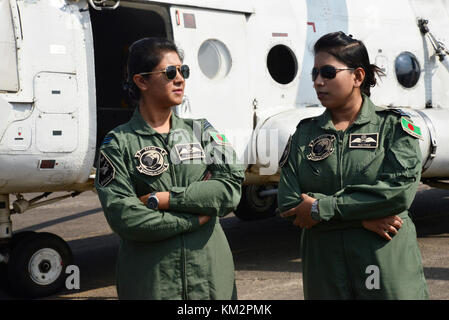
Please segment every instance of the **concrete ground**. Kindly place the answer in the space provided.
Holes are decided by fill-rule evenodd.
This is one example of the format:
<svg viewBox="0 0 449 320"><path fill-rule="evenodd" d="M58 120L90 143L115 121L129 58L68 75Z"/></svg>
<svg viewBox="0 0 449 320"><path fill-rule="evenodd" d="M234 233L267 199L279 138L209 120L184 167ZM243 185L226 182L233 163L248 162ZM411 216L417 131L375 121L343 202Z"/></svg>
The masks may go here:
<svg viewBox="0 0 449 320"><path fill-rule="evenodd" d="M114 282L115 264L118 245L118 237L112 233L105 219L96 195L92 192L86 192L75 198L32 210L24 214L12 216L14 231L33 230L40 232L52 232L64 238L72 249L74 256L74 264L79 267L81 280L80 290L66 290L45 299L117 299ZM301 261L299 254L300 231L289 222L278 217L249 222L242 222L232 214L220 220L234 254L236 280L239 298L243 300L296 300L303 299L302 286ZM429 288L431 299L449 299L449 192L422 186L419 191L412 208L413 215L420 233L418 240L422 255L425 274ZM15 299L6 292L0 290L0 299Z"/></svg>

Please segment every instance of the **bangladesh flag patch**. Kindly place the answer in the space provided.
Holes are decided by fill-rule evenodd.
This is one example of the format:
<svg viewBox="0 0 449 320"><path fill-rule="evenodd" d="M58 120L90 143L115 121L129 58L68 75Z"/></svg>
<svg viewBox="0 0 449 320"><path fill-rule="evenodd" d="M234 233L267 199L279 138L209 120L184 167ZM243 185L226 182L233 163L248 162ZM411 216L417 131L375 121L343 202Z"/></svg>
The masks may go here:
<svg viewBox="0 0 449 320"><path fill-rule="evenodd" d="M424 139L422 137L422 133L420 127L419 127L414 124L409 120L404 117L402 117L401 120L401 124L404 131L413 136L420 139Z"/></svg>
<svg viewBox="0 0 449 320"><path fill-rule="evenodd" d="M217 144L222 145L230 144L229 140L227 139L225 135L217 132L210 132L210 134L214 140Z"/></svg>

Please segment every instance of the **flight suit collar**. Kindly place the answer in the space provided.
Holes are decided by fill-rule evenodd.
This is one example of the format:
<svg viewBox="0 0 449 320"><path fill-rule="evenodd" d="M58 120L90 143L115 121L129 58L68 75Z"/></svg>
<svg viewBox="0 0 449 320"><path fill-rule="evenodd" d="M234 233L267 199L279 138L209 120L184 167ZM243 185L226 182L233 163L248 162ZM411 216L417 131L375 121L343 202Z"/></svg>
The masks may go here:
<svg viewBox="0 0 449 320"><path fill-rule="evenodd" d="M361 110L357 118L352 125L362 125L370 122L374 124L378 122L377 117L375 113L375 106L369 98L369 97L364 94L362 94L363 101ZM325 112L318 118L318 124L322 129L335 131L336 130L333 124L330 111L326 108Z"/></svg>
<svg viewBox="0 0 449 320"><path fill-rule="evenodd" d="M137 134L142 135L154 135L159 133L153 129L143 118L139 111L139 107L136 107L133 115L130 121L130 125L131 127ZM174 112L172 112L170 122L171 120L171 125L170 132L175 129L181 126L182 122L179 117L176 116Z"/></svg>
<svg viewBox="0 0 449 320"><path fill-rule="evenodd" d="M374 124L378 122L377 119L378 119L375 113L375 109L376 107L372 102L369 97L364 94L362 94L363 102L361 110L356 120L355 120L353 124L359 124L359 125L363 124L370 123L370 122Z"/></svg>

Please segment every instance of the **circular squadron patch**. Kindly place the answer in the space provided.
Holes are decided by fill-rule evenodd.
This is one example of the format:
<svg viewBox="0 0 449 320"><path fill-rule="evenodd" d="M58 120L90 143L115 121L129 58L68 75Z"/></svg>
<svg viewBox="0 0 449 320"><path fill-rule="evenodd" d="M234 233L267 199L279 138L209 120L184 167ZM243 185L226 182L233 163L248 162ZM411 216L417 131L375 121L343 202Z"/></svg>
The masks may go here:
<svg viewBox="0 0 449 320"><path fill-rule="evenodd" d="M153 146L149 146L140 150L135 154L135 158L139 158L139 165L136 167L138 171L144 174L151 176L155 176L160 174L164 172L168 169L169 165L168 163L165 163L164 157L168 154L164 149L157 147Z"/></svg>
<svg viewBox="0 0 449 320"><path fill-rule="evenodd" d="M333 144L335 140L335 136L327 134L328 135L322 135L316 138L309 143L309 147L311 147L311 152L307 155L307 159L313 161L319 161L324 159L328 157L332 154L335 149Z"/></svg>

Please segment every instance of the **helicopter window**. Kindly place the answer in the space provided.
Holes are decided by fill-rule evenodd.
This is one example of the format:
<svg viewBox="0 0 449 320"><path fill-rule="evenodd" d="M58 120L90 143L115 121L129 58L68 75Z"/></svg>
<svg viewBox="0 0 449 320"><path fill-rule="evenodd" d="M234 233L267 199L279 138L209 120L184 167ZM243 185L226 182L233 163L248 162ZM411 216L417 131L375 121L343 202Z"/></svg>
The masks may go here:
<svg viewBox="0 0 449 320"><path fill-rule="evenodd" d="M403 52L396 58L395 63L395 68L396 76L398 81L402 86L406 88L410 88L414 87L417 83L419 79L421 71L419 63L416 57L412 53L408 52Z"/></svg>
<svg viewBox="0 0 449 320"><path fill-rule="evenodd" d="M201 71L210 79L220 79L226 77L230 70L232 65L232 59L230 53L228 49L224 43L218 40L213 39L209 39L204 42L200 47L198 54L198 60Z"/></svg>
<svg viewBox="0 0 449 320"><path fill-rule="evenodd" d="M267 58L267 66L270 74L273 79L277 82L284 85L289 83L293 81L296 76L298 70L298 66L296 58L294 52L288 47L284 45L275 45L269 52Z"/></svg>
<svg viewBox="0 0 449 320"><path fill-rule="evenodd" d="M18 86L17 62L16 53L16 45L14 31L13 20L11 15L10 2L5 0L0 0L0 31L0 51L1 55L0 64L0 91L18 91L19 87Z"/></svg>

